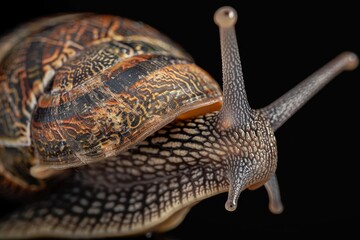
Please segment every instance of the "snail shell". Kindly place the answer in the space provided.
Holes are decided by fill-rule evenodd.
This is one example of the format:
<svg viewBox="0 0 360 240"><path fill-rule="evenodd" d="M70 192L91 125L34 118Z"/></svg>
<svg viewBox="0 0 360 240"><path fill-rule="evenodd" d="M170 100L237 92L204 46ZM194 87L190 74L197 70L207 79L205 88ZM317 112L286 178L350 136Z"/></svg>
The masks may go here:
<svg viewBox="0 0 360 240"><path fill-rule="evenodd" d="M140 141L176 118L188 118L192 115L217 109L221 100L220 87L207 73L195 65L188 55L167 38L147 25L117 17L86 14L76 14L40 20L20 28L2 42L1 95L1 112L3 117L0 123L0 145L7 147L19 147L33 157L26 156L36 167L32 169L32 174L39 178L47 176L44 169L49 168L61 169L97 161L115 155ZM7 42L12 42L14 46L8 46ZM22 179L19 173L15 178ZM4 151L17 151L13 149Z"/></svg>

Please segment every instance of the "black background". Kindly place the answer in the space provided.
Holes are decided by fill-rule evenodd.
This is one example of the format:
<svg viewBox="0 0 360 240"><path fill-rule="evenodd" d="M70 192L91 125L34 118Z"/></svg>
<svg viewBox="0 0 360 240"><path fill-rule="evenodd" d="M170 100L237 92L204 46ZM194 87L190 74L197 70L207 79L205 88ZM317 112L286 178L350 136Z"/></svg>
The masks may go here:
<svg viewBox="0 0 360 240"><path fill-rule="evenodd" d="M30 1L26 3L10 2L8 6L2 6L3 12L10 13L10 16L0 15L0 33L8 31L22 22L41 16L62 12L80 12L87 11L119 15L144 22L156 28L170 37L184 47L193 57L199 66L205 69L216 79L221 79L221 69L219 36L217 27L213 22L213 14L218 7L225 5L231 5L238 11L239 19L236 27L247 92L251 107L256 108L265 106L341 52L347 50L360 54L360 37L359 33L360 15L358 8L343 1L336 1L336 4L317 5L291 2L286 4L236 1L205 1L194 6L194 1L168 1L164 4L156 1L112 1L103 0L95 2L87 1ZM343 73L332 82L276 132L279 156L277 173L285 210L282 215L272 215L267 208L267 196L264 188L254 191L246 191L240 196L238 209L230 214L224 208L226 193L203 201L194 207L179 227L163 235L154 236L158 239L187 239L217 237L227 239L253 237L264 234L274 237L291 233L303 234L307 237L313 231L323 234L334 233L357 233L360 214L358 191L359 171L356 165L359 159L360 116L358 117L360 70ZM10 202L1 202L1 210L2 214L10 209Z"/></svg>

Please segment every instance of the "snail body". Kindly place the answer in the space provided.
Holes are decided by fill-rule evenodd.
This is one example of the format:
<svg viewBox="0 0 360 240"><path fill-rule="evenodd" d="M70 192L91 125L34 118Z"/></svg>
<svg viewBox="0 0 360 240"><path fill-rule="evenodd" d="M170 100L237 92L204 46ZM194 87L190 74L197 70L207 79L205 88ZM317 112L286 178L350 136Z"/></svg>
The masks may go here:
<svg viewBox="0 0 360 240"><path fill-rule="evenodd" d="M62 182L51 187L43 197L3 219L0 225L0 236L13 237L100 237L123 236L167 231L179 225L189 211L197 202L220 193L228 192L226 210L235 211L240 193L246 189L254 189L264 185L268 193L270 212L281 213L283 208L275 173L277 165L277 152L274 132L323 86L342 71L355 68L358 60L353 53L343 53L273 103L261 109L251 109L247 100L234 28L237 13L232 8L226 7L218 10L214 18L220 29L223 69L223 92L211 76L195 64L189 55L169 39L149 26L118 17L87 14L66 15L40 20L22 27L2 39L0 47L0 187L2 193L14 196L41 192L52 179L60 178Z"/></svg>

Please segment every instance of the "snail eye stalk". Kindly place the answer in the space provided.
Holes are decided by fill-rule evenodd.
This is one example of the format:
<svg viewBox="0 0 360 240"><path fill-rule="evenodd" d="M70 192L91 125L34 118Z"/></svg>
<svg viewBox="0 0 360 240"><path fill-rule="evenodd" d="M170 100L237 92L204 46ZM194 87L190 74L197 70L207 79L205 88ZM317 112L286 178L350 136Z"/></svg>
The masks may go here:
<svg viewBox="0 0 360 240"><path fill-rule="evenodd" d="M219 26L222 62L223 88L223 105L219 113L218 122L217 126L219 130L223 130L235 127L243 128L250 123L252 112L246 94L240 57L234 25L237 23L237 14L234 8L226 6L217 10L214 16L215 23Z"/></svg>

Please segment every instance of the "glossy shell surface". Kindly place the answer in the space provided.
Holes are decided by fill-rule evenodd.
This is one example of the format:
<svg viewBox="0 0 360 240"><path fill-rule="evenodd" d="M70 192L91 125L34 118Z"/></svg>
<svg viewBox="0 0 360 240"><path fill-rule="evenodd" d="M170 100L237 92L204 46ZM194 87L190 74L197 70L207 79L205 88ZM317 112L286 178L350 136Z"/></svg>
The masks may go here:
<svg viewBox="0 0 360 240"><path fill-rule="evenodd" d="M115 155L140 141L178 117L185 118L219 108L221 97L221 91L217 83L204 71L194 64L190 56L165 36L145 24L113 16L86 14L73 14L42 19L21 27L1 40L0 51L0 148L30 148L29 153L33 156L32 164L54 168L65 168L97 161Z"/></svg>

